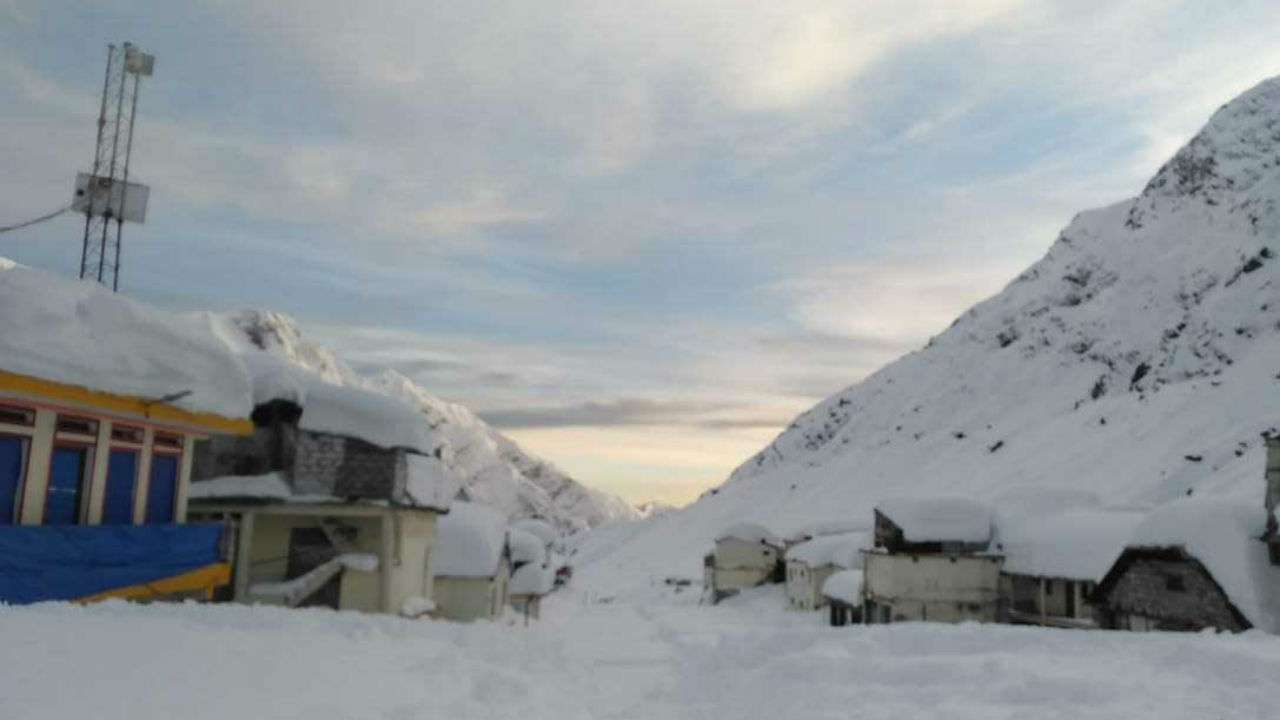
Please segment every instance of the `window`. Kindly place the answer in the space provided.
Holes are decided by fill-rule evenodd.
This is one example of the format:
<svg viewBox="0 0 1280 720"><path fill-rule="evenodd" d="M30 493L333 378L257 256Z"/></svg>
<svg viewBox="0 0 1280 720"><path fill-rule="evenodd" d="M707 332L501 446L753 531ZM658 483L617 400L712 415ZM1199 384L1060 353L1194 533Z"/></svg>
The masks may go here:
<svg viewBox="0 0 1280 720"><path fill-rule="evenodd" d="M98 424L96 420L86 418L70 416L59 416L57 422L57 432L74 435L94 437L97 434Z"/></svg>
<svg viewBox="0 0 1280 720"><path fill-rule="evenodd" d="M143 428L129 426L117 425L113 425L111 432L111 438L113 442L117 442L140 445L143 443L144 433Z"/></svg>
<svg viewBox="0 0 1280 720"><path fill-rule="evenodd" d="M54 447L50 463L50 470L44 510L44 524L49 525L74 525L80 522L81 503L87 475L91 467L91 448L87 446L58 445Z"/></svg>
<svg viewBox="0 0 1280 720"><path fill-rule="evenodd" d="M1045 593L1048 597L1053 595L1054 581L1050 579L1045 581Z"/></svg>
<svg viewBox="0 0 1280 720"><path fill-rule="evenodd" d="M1182 576L1174 575L1169 575L1165 577L1165 582L1166 590L1173 592L1185 592L1186 590L1184 579Z"/></svg>
<svg viewBox="0 0 1280 720"><path fill-rule="evenodd" d="M157 447L175 449L182 449L182 438L178 435L167 433L158 433L154 435L153 444Z"/></svg>
<svg viewBox="0 0 1280 720"><path fill-rule="evenodd" d="M16 436L0 435L0 525L16 524L26 466L28 442L26 438Z"/></svg>
<svg viewBox="0 0 1280 720"><path fill-rule="evenodd" d="M147 496L146 524L166 524L174 522L176 511L177 488L180 456L173 454L156 454L152 456L150 479Z"/></svg>
<svg viewBox="0 0 1280 720"><path fill-rule="evenodd" d="M34 426L35 416L35 411L28 408L5 405L0 405L0 424L5 424L26 427Z"/></svg>
<svg viewBox="0 0 1280 720"><path fill-rule="evenodd" d="M117 524L132 524L134 515L134 502L140 454L136 450L121 448L112 448L109 456L102 519L102 524L110 525Z"/></svg>

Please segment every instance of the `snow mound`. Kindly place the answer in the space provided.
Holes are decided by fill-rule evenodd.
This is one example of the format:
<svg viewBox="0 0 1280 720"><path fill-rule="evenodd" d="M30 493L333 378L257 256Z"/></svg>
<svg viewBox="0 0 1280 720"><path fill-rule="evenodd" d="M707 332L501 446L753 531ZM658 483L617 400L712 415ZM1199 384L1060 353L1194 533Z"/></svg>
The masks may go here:
<svg viewBox="0 0 1280 720"><path fill-rule="evenodd" d="M863 574L861 570L848 569L833 573L823 584L821 591L823 596L830 599L837 600L853 605L862 605Z"/></svg>
<svg viewBox="0 0 1280 720"><path fill-rule="evenodd" d="M905 540L912 543L937 541L982 544L990 542L993 532L994 514L990 506L964 497L929 497L925 498L897 498L883 501L876 505L876 510L893 522L901 529Z"/></svg>
<svg viewBox="0 0 1280 720"><path fill-rule="evenodd" d="M460 483L458 479L441 460L433 456L408 453L406 457L407 466L406 491L410 503L416 506L443 509L449 509L457 493Z"/></svg>
<svg viewBox="0 0 1280 720"><path fill-rule="evenodd" d="M511 527L538 537L548 548L560 538L559 532L548 523L546 521L534 518L525 518L511 522Z"/></svg>
<svg viewBox="0 0 1280 720"><path fill-rule="evenodd" d="M871 536L867 532L853 534L819 536L807 541L794 545L787 550L786 560L806 563L811 567L831 565L847 569L860 568L862 564L861 559L861 552L871 548Z"/></svg>
<svg viewBox="0 0 1280 720"><path fill-rule="evenodd" d="M555 578L555 568L540 562L531 562L520 567L512 574L509 584L509 594L514 595L546 595L553 589Z"/></svg>
<svg viewBox="0 0 1280 720"><path fill-rule="evenodd" d="M510 547L512 563L544 564L547 558L547 548L543 541L537 536L517 528L510 528L507 533L507 541Z"/></svg>
<svg viewBox="0 0 1280 720"><path fill-rule="evenodd" d="M256 476L227 476L191 483L188 492L189 499L257 499L281 501L286 500L297 500L288 481L278 471Z"/></svg>
<svg viewBox="0 0 1280 720"><path fill-rule="evenodd" d="M505 518L496 510L470 502L454 501L449 512L438 519L436 527L436 543L432 553L431 570L434 577L493 577L497 572L506 544Z"/></svg>
<svg viewBox="0 0 1280 720"><path fill-rule="evenodd" d="M1071 511L1057 515L1034 517L1002 517L998 523L999 547L1005 558L1004 571L1009 573L1097 582L1103 578L1119 556L1144 516L1139 512Z"/></svg>
<svg viewBox="0 0 1280 720"><path fill-rule="evenodd" d="M210 413L229 418L248 418L252 408L250 384L243 365L220 340L209 314L176 314L149 307L94 283L67 280L45 272L7 262L0 265L0 369L103 392L154 400L183 393L187 394L165 402L188 411Z"/></svg>

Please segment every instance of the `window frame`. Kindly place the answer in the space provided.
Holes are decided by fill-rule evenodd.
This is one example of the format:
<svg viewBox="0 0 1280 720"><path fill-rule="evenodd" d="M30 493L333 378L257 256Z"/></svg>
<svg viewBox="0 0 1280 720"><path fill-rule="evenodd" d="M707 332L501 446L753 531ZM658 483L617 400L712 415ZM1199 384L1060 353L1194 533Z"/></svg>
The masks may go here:
<svg viewBox="0 0 1280 720"><path fill-rule="evenodd" d="M21 434L8 432L5 426L0 426L0 439L17 439L22 446L22 461L18 479L14 492L14 500L12 514L7 525L20 525L27 484L29 477L32 452L33 434Z"/></svg>
<svg viewBox="0 0 1280 720"><path fill-rule="evenodd" d="M72 525L87 525L89 498L94 470L96 447L96 443L65 439L56 434L50 449L43 506L41 516L41 526L48 526L49 496L53 488L54 459L59 449L84 450L84 463L77 491L76 506L76 522Z"/></svg>

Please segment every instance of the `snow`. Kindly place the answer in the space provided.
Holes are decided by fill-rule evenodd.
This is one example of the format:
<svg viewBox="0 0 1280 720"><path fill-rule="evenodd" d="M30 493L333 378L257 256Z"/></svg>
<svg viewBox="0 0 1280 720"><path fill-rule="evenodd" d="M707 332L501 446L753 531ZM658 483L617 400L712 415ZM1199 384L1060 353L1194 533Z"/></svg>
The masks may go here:
<svg viewBox="0 0 1280 720"><path fill-rule="evenodd" d="M807 541L794 545L787 550L786 560L803 562L812 567L831 565L847 569L861 567L861 550L871 549L871 536L867 533L845 534L819 536Z"/></svg>
<svg viewBox="0 0 1280 720"><path fill-rule="evenodd" d="M924 498L897 498L880 502L875 509L897 525L903 532L904 539L908 542L920 542L943 541L986 544L991 540L995 515L989 506L964 497L928 497Z"/></svg>
<svg viewBox="0 0 1280 720"><path fill-rule="evenodd" d="M250 385L244 367L214 331L212 317L206 314L176 314L156 309L113 292L97 283L74 281L8 262L0 265L0 369L103 392L153 400L187 391L187 395L165 402L184 410L210 413L229 418L247 418L252 410Z"/></svg>
<svg viewBox="0 0 1280 720"><path fill-rule="evenodd" d="M256 598L273 598L291 606L302 600L304 596L313 592L325 581L342 569L368 573L375 572L379 566L378 555L367 553L343 553L303 574L290 580L270 582L260 582L252 584L248 590L250 596Z"/></svg>
<svg viewBox="0 0 1280 720"><path fill-rule="evenodd" d="M421 596L409 596L402 604L400 611L401 617L412 618L417 618L435 611L436 605L434 601L428 598Z"/></svg>
<svg viewBox="0 0 1280 720"><path fill-rule="evenodd" d="M274 472L256 476L228 476L193 482L189 485L188 497L193 500L212 499L248 499L287 500L293 497L291 486L279 472Z"/></svg>
<svg viewBox="0 0 1280 720"><path fill-rule="evenodd" d="M1241 613L1257 628L1280 634L1280 569L1270 565L1267 545L1259 540L1266 530L1266 511L1261 506L1230 500L1193 498L1170 503L1154 511L1138 526L1129 544L1136 547L1181 547L1205 567Z"/></svg>
<svg viewBox="0 0 1280 720"><path fill-rule="evenodd" d="M530 562L521 566L514 571L509 582L508 590L511 595L546 595L553 589L555 577L555 567L551 565L537 562Z"/></svg>
<svg viewBox="0 0 1280 720"><path fill-rule="evenodd" d="M1046 516L1003 517L998 521L999 551L1005 558L1003 568L1005 572L1035 576L1099 582L1118 558L1144 516L1140 513L1119 511L1081 511L1077 510Z"/></svg>
<svg viewBox="0 0 1280 720"><path fill-rule="evenodd" d="M511 527L538 537L547 547L551 547L560 537L560 533L548 523L543 520L532 518L523 518L515 521L511 523Z"/></svg>
<svg viewBox="0 0 1280 720"><path fill-rule="evenodd" d="M506 543L507 534L505 518L496 510L479 504L462 501L454 501L447 514L439 517L436 526L436 538L430 562L433 577L471 577L482 578L496 576Z"/></svg>
<svg viewBox="0 0 1280 720"><path fill-rule="evenodd" d="M0 716L28 720L141 720L254 718L328 720L393 720L428 717L468 720L520 717L527 720L652 719L896 718L968 720L1033 716L1041 720L1272 718L1280 691L1280 642L1268 635L1093 632L1005 626L909 624L831 628L822 614L785 613L780 595L758 595L776 609L762 617L751 605L704 607L657 602L590 605L561 591L543 599L540 622L526 627L495 622L461 624L315 609L293 610L265 607L108 603L84 607L64 603L0 608L0 656L7 671L0 677Z"/></svg>
<svg viewBox="0 0 1280 720"><path fill-rule="evenodd" d="M861 570L846 569L832 574L824 583L821 592L824 597L842 601L851 605L860 606L862 602L863 574Z"/></svg>
<svg viewBox="0 0 1280 720"><path fill-rule="evenodd" d="M751 543L762 543L781 548L784 544L783 540L758 523L746 522L737 522L725 528L714 538L717 542L728 539L733 539Z"/></svg>
<svg viewBox="0 0 1280 720"><path fill-rule="evenodd" d="M460 483L452 471L439 459L433 456L408 453L406 457L407 469L406 490L410 500L416 506L448 510L453 500L457 493Z"/></svg>
<svg viewBox="0 0 1280 720"><path fill-rule="evenodd" d="M546 562L547 556L547 547L540 537L518 528L512 527L507 531L507 539L510 549L512 563L519 563L525 562L539 564Z"/></svg>

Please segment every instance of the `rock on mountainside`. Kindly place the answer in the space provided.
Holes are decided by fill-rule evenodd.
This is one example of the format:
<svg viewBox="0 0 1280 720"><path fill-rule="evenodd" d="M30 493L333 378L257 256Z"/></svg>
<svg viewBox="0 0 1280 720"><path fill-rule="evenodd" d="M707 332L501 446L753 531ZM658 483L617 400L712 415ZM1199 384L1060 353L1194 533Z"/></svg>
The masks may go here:
<svg viewBox="0 0 1280 720"><path fill-rule="evenodd" d="M729 521L760 519L780 531L826 520L870 518L870 507L881 498L900 495L963 494L1026 510L1095 505L1149 507L1186 494L1232 496L1263 503L1263 434L1280 424L1280 78L1259 85L1216 112L1206 127L1159 170L1137 198L1076 216L1040 260L994 297L971 308L921 350L910 353L800 415L783 433L734 472L728 482L620 549L609 565L651 572L695 574L699 550Z"/></svg>
<svg viewBox="0 0 1280 720"><path fill-rule="evenodd" d="M547 518L566 530L576 530L639 516L623 499L586 487L545 461L530 455L463 406L436 397L404 375L389 369L370 375L358 374L331 350L305 339L294 320L280 313L249 310L227 317L228 324L255 346L318 374L326 381L340 385L360 387L401 399L422 411L424 422L449 446L444 461L462 477L465 490L471 499L495 507L512 518L536 516Z"/></svg>

